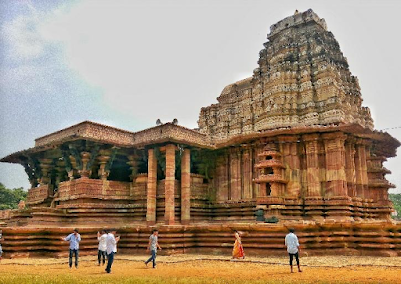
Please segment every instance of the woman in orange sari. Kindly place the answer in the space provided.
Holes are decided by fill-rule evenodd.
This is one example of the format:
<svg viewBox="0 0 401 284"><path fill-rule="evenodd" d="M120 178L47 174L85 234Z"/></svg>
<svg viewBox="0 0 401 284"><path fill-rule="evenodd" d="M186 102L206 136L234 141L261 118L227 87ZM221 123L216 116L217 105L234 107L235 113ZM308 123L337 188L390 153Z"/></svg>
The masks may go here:
<svg viewBox="0 0 401 284"><path fill-rule="evenodd" d="M235 231L234 235L235 237L235 241L233 249L233 251L232 255L233 259L237 259L241 258L244 259L245 257L244 250L243 248L241 239L240 234L238 231Z"/></svg>

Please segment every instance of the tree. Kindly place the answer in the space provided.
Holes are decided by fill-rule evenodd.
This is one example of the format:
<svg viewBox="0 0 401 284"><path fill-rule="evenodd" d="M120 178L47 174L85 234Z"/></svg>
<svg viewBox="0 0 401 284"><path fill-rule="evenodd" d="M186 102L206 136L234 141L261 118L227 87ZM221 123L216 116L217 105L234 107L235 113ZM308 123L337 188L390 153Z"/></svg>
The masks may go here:
<svg viewBox="0 0 401 284"><path fill-rule="evenodd" d="M16 209L18 208L18 204L20 200L24 200L25 201L27 196L27 192L21 187L22 188L17 188L9 189L5 187L1 182L0 185L0 210L7 209Z"/></svg>
<svg viewBox="0 0 401 284"><path fill-rule="evenodd" d="M392 202L393 202L394 208L397 212L398 213L398 217L400 217L401 215L401 194L389 194L389 197Z"/></svg>

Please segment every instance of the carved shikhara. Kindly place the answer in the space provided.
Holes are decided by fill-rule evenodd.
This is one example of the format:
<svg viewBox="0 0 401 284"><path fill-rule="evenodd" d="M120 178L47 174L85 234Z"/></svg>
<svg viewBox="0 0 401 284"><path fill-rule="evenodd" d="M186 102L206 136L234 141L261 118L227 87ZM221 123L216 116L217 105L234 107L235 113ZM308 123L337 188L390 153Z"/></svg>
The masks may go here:
<svg viewBox="0 0 401 284"><path fill-rule="evenodd" d="M362 100L358 80L349 71L347 60L343 55L337 42L332 33L327 30L324 20L319 18L311 9L285 19L272 26L268 39L260 53L258 62L259 67L254 70L253 76L227 86L217 99L218 103L201 109L199 120L200 132L206 134L216 141L244 134L282 128L293 128L306 126L356 124L368 129L373 130L373 122L368 107L362 107Z"/></svg>
<svg viewBox="0 0 401 284"><path fill-rule="evenodd" d="M313 230L319 231L320 221L330 227L332 223L348 225L348 230L368 226L371 221L389 223L392 205L388 198L388 188L395 187L386 180L385 175L391 172L382 166L388 157L394 157L401 143L387 133L375 131L369 109L363 106L358 79L350 74L347 61L332 33L327 30L326 22L309 10L289 17L272 26L252 77L239 81L224 88L217 103L201 109L198 129L190 129L180 126L175 122L162 124L137 132L131 132L87 121L36 139L35 147L3 157L2 162L20 163L24 166L32 186L28 193L28 209L0 212L0 218L10 226L34 226L41 223L51 227L73 225L88 226L108 226L111 222L115 226L184 225L199 233L217 223L251 225L254 231L265 230L259 220L278 220L283 229L287 221L312 222ZM388 240L388 248L399 251L400 247ZM400 225L391 225L388 230L401 232ZM368 243L366 247L377 248L382 246ZM343 244L349 248L353 238ZM376 224L374 230L381 226Z"/></svg>

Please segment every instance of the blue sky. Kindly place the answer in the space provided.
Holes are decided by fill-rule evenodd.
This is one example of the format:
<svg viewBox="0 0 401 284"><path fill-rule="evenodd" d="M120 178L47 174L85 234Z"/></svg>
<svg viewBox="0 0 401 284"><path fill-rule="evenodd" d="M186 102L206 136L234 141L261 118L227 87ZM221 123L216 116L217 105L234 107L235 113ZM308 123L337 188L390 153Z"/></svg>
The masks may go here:
<svg viewBox="0 0 401 284"><path fill-rule="evenodd" d="M158 117L165 122L178 118L179 124L189 127L196 127L200 108L215 102L224 86L252 74L270 26L298 9L302 11L311 8L327 21L328 29L333 32L349 62L351 72L359 78L365 105L371 108L376 130L401 126L399 111L401 96L398 89L400 58L399 17L400 1L178 1L94 1L90 0L72 1L14 1L0 0L0 120L0 157L33 146L36 138L87 119L134 131L153 126ZM0 181L9 187L29 186L22 166L1 163L0 168ZM389 160L386 166L394 173L387 178L401 188L401 157ZM387 131L401 141L401 128Z"/></svg>

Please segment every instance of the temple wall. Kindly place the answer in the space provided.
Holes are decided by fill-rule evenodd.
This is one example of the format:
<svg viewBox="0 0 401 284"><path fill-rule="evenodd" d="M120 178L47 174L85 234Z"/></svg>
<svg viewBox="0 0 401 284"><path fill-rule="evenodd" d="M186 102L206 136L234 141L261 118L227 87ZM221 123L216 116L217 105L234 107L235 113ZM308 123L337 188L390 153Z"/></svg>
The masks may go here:
<svg viewBox="0 0 401 284"><path fill-rule="evenodd" d="M304 219L334 219L353 220L353 218L373 218L388 219L392 210L391 205L388 201L388 188L392 187L384 177L389 171L383 168L384 157L376 158L374 150L370 148L368 140L364 140L341 132L302 134L271 137L267 140L260 140L251 146L244 144L240 147L231 147L217 160L216 173L213 183L217 190L216 197L217 202L234 202L255 201L259 204L282 206L281 211L270 210L268 215L285 215L285 218L300 218L301 210ZM264 150L264 145L275 145L277 157L270 161L264 161L260 155ZM256 168L256 164L264 165L273 169L273 174L265 174Z"/></svg>
<svg viewBox="0 0 401 284"><path fill-rule="evenodd" d="M29 189L28 191L26 204L29 205L36 206L40 206L41 204L44 206L48 205L48 201L47 203L46 201L52 194L51 190L48 185L40 185L40 186L33 188Z"/></svg>
<svg viewBox="0 0 401 284"><path fill-rule="evenodd" d="M239 224L233 223L228 225L216 224L181 226L159 226L159 242L163 249L160 253L167 254L181 253L222 254L230 255L234 241L233 230L239 230L245 233L242 239L246 255L278 255L283 256L287 255L283 240L288 231L288 225L250 224ZM309 256L318 255L361 255L384 256L401 256L401 223L375 222L367 223L357 222L352 224L334 223L294 223L289 225L296 230L302 249L301 253ZM3 257L8 258L42 256L64 257L68 256L68 244L59 240L71 232L73 227L65 228L4 227L3 232ZM145 254L152 227L141 226L118 228L121 239L118 245L119 254ZM80 255L97 255L98 242L96 236L97 231L102 228L81 227L80 232L82 240L80 246Z"/></svg>
<svg viewBox="0 0 401 284"><path fill-rule="evenodd" d="M385 157L377 154L377 148L371 147L371 140L359 138L351 134L338 131L331 132L284 135L261 138L224 149L219 149L219 155L215 155L215 168L211 169L211 178L208 183L203 176L190 173L190 148L186 148L188 161L181 164L182 172L190 175L183 186L180 178L175 176L178 147L172 143L160 148L166 155L166 178L162 180L157 176L158 162L153 149L148 149L147 173L137 173L140 154L127 154L129 159L123 160L129 167L131 182L107 180L110 170L106 165L113 155L111 151L100 150L98 167L99 179L69 175L70 180L59 182L54 198L49 174L44 175L39 179L40 185L29 190L27 204L31 207L50 207L58 209L69 209L68 213L81 221L91 206L100 212L107 212L111 208L121 208L114 216L123 216L124 222L129 222L129 216L135 216L131 221L142 222L146 211L148 224L163 223L181 223L183 217L186 223L210 221L251 222L256 220L255 212L262 207L266 218L277 217L281 220L322 220L327 219L349 221L364 219L389 219L392 211L392 205L388 198L388 188L393 186L384 178L389 171L383 167ZM46 174L51 172L51 159L39 159L40 167ZM125 216L122 208L129 208L130 212ZM43 218L45 224L50 217L46 213ZM35 213L36 221L42 214ZM86 152L82 152L81 156L85 159ZM75 160L74 168L79 171ZM183 187L187 192L182 195ZM182 205L186 208L183 212Z"/></svg>
<svg viewBox="0 0 401 284"><path fill-rule="evenodd" d="M128 201L133 199L133 193L131 189L132 183L128 182L124 182L104 180L96 179L80 178L75 180L63 182L60 183L58 193L58 197L54 199L59 202L61 206L62 204L72 203L71 200L77 200L82 199L89 200L93 199L106 201L109 200L113 200L113 202L124 201Z"/></svg>

